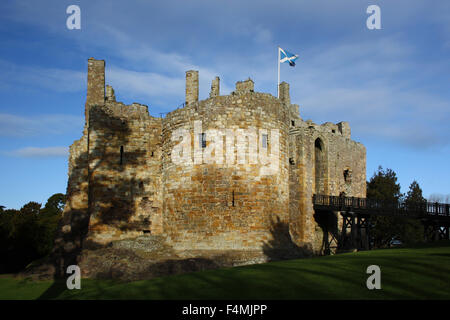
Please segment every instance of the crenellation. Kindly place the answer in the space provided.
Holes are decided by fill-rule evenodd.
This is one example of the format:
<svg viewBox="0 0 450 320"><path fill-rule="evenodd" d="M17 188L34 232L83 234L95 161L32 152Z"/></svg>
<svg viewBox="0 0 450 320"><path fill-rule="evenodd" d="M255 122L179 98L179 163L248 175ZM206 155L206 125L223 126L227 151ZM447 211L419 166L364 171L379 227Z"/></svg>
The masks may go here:
<svg viewBox="0 0 450 320"><path fill-rule="evenodd" d="M299 118L301 120L300 116L299 105L297 104L291 104L290 107L291 117Z"/></svg>
<svg viewBox="0 0 450 320"><path fill-rule="evenodd" d="M291 105L290 101L289 84L283 81L283 82L280 83L279 88L279 97L282 102L287 106L289 106Z"/></svg>
<svg viewBox="0 0 450 320"><path fill-rule="evenodd" d="M88 123L89 109L91 106L98 105L103 105L105 102L105 60L97 60L93 58L88 58L87 89L87 97L85 107L85 115L86 123Z"/></svg>
<svg viewBox="0 0 450 320"><path fill-rule="evenodd" d="M109 102L116 102L115 93L113 87L109 85L107 85L106 88L106 96L105 100Z"/></svg>
<svg viewBox="0 0 450 320"><path fill-rule="evenodd" d="M198 102L199 96L199 75L198 71L190 70L186 72L186 94L185 105L189 105L193 103Z"/></svg>
<svg viewBox="0 0 450 320"><path fill-rule="evenodd" d="M345 122L341 122L337 123L337 126L339 131L342 135L348 139L352 138L351 137L351 131L349 123L344 121Z"/></svg>
<svg viewBox="0 0 450 320"><path fill-rule="evenodd" d="M250 78L244 81L239 81L236 83L236 87L235 94L240 95L248 93L254 92L254 82Z"/></svg>
<svg viewBox="0 0 450 320"><path fill-rule="evenodd" d="M220 79L218 76L212 81L211 88L210 97L216 97L220 95Z"/></svg>

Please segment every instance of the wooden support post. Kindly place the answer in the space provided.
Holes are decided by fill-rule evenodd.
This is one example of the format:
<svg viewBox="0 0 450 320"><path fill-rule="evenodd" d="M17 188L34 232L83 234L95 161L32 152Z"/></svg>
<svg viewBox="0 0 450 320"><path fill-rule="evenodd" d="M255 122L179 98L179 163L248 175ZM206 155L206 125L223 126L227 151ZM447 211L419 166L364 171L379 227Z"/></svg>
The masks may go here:
<svg viewBox="0 0 450 320"><path fill-rule="evenodd" d="M362 249L362 240L361 223L361 217L358 215L356 218L357 223L356 228L356 247L358 250Z"/></svg>
<svg viewBox="0 0 450 320"><path fill-rule="evenodd" d="M341 249L345 247L346 228L346 218L345 214L341 212L341 214L343 221L342 226L342 230L340 236L339 243L338 245Z"/></svg>
<svg viewBox="0 0 450 320"><path fill-rule="evenodd" d="M357 247L356 240L356 231L357 233L355 221L355 217L352 213L351 220L351 238L350 242L352 247L352 249Z"/></svg>
<svg viewBox="0 0 450 320"><path fill-rule="evenodd" d="M372 250L371 239L371 229L370 218L366 218L368 219L367 222L367 226L366 230L367 238L366 236L367 240L368 250Z"/></svg>
<svg viewBox="0 0 450 320"><path fill-rule="evenodd" d="M323 236L323 240L325 245L324 252L325 255L330 255L330 244L329 240L328 229L326 226L323 231L324 235Z"/></svg>

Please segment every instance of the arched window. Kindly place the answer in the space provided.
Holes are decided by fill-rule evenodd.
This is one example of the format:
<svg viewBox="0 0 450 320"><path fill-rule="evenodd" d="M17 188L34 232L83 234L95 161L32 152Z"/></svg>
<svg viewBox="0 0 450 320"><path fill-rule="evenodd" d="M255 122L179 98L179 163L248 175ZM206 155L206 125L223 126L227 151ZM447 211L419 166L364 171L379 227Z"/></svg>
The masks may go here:
<svg viewBox="0 0 450 320"><path fill-rule="evenodd" d="M315 145L314 150L314 170L315 186L314 190L315 194L324 194L325 188L324 183L325 185L325 177L326 173L324 149L324 145L321 139L317 137L314 144Z"/></svg>
<svg viewBox="0 0 450 320"><path fill-rule="evenodd" d="M344 179L345 183L350 184L352 180L352 170L348 169L345 169L343 173L344 177Z"/></svg>
<svg viewBox="0 0 450 320"><path fill-rule="evenodd" d="M319 138L318 137L315 141L315 148L321 151L322 151L323 147L323 143L321 139Z"/></svg>

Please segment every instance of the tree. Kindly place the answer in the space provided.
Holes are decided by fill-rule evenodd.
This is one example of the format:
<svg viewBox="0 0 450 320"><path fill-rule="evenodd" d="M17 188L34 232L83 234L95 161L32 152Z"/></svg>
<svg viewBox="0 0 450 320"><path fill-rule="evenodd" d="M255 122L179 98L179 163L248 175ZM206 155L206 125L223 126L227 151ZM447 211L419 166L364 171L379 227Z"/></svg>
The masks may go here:
<svg viewBox="0 0 450 320"><path fill-rule="evenodd" d="M385 170L379 165L378 169L367 184L367 198L372 199L377 199L387 201L397 201L401 199L403 195L400 191L401 188L399 183L397 183L397 178L396 174L393 170L388 168Z"/></svg>
<svg viewBox="0 0 450 320"><path fill-rule="evenodd" d="M20 210L21 213L27 215L35 215L37 216L40 212L42 205L39 203L31 201L24 205Z"/></svg>
<svg viewBox="0 0 450 320"><path fill-rule="evenodd" d="M417 204L422 205L426 203L428 201L423 197L422 190L417 181L414 180L409 186L409 190L406 195L405 200L405 205L407 206L411 206L411 207Z"/></svg>
<svg viewBox="0 0 450 320"><path fill-rule="evenodd" d="M0 216L0 255L3 259L0 259L0 273L6 273L11 271L10 266L14 264L11 254L14 249L14 244L13 237L15 230L15 226L13 220L14 216L20 212L18 210L11 209L3 210Z"/></svg>
<svg viewBox="0 0 450 320"><path fill-rule="evenodd" d="M40 235L40 242L41 244L38 249L39 254L44 256L50 252L52 248L58 225L61 216L65 205L66 199L65 195L61 193L58 193L51 196L47 201L44 207L41 211L40 216L38 222L38 228L41 230Z"/></svg>
<svg viewBox="0 0 450 320"><path fill-rule="evenodd" d="M401 188L399 183L397 183L397 177L395 172L391 169L384 170L380 165L378 169L367 184L367 198L381 200L388 204L390 203L395 204L403 197L402 193L400 192ZM401 233L400 225L402 224L401 218L388 216L374 216L370 219L373 226L372 234L374 238L374 246L379 247L389 246L393 238L399 237Z"/></svg>
<svg viewBox="0 0 450 320"><path fill-rule="evenodd" d="M65 195L61 193L57 193L57 194L52 195L47 201L44 208L47 211L44 213L53 214L57 214L57 215L61 214L64 208L66 200L66 196Z"/></svg>
<svg viewBox="0 0 450 320"><path fill-rule="evenodd" d="M34 260L42 258L49 254L53 246L55 236L58 224L65 202L65 194L58 193L51 196L47 201L43 209L40 203L34 202L29 202L23 206L20 210L9 209L5 211L4 207L0 207L0 257L0 272L16 272L25 267Z"/></svg>
<svg viewBox="0 0 450 320"><path fill-rule="evenodd" d="M401 227L401 232L400 237L403 243L407 244L411 244L423 241L423 226L420 220L414 219L405 219L405 221ZM404 201L405 207L412 213L417 210L425 209L426 201L422 194L422 190L419 185L417 181L414 180L410 185Z"/></svg>

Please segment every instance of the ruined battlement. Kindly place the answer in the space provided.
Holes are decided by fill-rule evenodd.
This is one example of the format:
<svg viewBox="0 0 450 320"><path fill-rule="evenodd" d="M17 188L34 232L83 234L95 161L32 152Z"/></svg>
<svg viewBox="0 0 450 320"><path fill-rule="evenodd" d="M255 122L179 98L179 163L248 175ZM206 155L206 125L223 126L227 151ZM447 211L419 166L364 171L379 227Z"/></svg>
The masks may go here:
<svg viewBox="0 0 450 320"><path fill-rule="evenodd" d="M120 118L129 119L134 119L138 118L143 119L148 119L155 118L150 115L148 110L148 106L137 103L133 103L129 105L125 105L124 103L112 101L106 101L104 105L105 112L106 112L112 116Z"/></svg>

